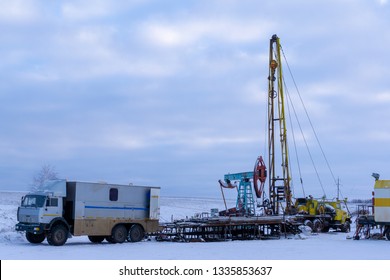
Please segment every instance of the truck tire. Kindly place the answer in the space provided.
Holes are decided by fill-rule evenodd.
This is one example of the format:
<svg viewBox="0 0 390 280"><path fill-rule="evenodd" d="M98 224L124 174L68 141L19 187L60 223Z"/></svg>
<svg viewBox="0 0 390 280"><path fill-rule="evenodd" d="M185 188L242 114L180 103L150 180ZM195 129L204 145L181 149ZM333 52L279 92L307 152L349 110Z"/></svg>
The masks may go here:
<svg viewBox="0 0 390 280"><path fill-rule="evenodd" d="M126 241L126 238L128 234L126 227L123 225L118 225L113 228L111 237L114 244L115 243L122 243Z"/></svg>
<svg viewBox="0 0 390 280"><path fill-rule="evenodd" d="M309 220L305 220L304 223L304 225L310 227L312 231L313 229L313 222Z"/></svg>
<svg viewBox="0 0 390 280"><path fill-rule="evenodd" d="M35 234L30 232L26 232L26 238L29 242L34 244L38 244L43 242L45 238L46 237L44 233L40 234Z"/></svg>
<svg viewBox="0 0 390 280"><path fill-rule="evenodd" d="M67 240L68 236L68 232L67 228L63 225L59 224L52 227L47 236L47 240L50 245L57 246L61 246L65 244Z"/></svg>
<svg viewBox="0 0 390 280"><path fill-rule="evenodd" d="M145 234L144 230L142 226L137 224L133 224L130 229L128 234L127 239L130 242L138 242L144 239Z"/></svg>
<svg viewBox="0 0 390 280"><path fill-rule="evenodd" d="M313 222L313 232L314 232L318 233L322 231L323 227L323 226L322 222L318 219L315 219Z"/></svg>
<svg viewBox="0 0 390 280"><path fill-rule="evenodd" d="M99 243L104 242L102 241L106 238L103 236L88 236L88 239L93 243Z"/></svg>

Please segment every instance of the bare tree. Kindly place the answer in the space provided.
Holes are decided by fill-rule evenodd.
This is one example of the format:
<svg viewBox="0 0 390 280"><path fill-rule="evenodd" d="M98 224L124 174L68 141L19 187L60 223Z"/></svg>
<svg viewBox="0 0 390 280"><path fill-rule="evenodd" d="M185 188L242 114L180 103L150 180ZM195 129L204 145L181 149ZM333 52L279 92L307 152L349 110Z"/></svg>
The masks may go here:
<svg viewBox="0 0 390 280"><path fill-rule="evenodd" d="M48 180L54 180L58 179L58 174L54 166L53 166L49 164L44 164L40 170L33 178L32 186L32 190L36 191L38 190L42 190L43 187Z"/></svg>

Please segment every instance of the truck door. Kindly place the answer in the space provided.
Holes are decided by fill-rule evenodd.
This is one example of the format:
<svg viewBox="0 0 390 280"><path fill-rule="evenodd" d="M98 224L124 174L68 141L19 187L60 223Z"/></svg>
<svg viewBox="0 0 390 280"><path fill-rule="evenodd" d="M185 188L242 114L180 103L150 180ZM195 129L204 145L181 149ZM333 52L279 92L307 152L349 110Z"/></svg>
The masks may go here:
<svg viewBox="0 0 390 280"><path fill-rule="evenodd" d="M153 189L153 187L150 191L150 209L149 218L152 219L159 219L160 211L159 200L160 190L158 189Z"/></svg>
<svg viewBox="0 0 390 280"><path fill-rule="evenodd" d="M42 223L50 223L54 218L63 216L62 215L62 200L57 197L47 197L46 199L46 203L43 209L42 219Z"/></svg>

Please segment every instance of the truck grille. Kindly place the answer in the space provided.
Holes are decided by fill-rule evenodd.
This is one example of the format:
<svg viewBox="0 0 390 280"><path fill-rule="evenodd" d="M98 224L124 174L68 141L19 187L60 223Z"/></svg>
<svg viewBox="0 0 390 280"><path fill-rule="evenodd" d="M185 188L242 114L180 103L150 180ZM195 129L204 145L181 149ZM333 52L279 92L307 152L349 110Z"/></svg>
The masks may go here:
<svg viewBox="0 0 390 280"><path fill-rule="evenodd" d="M28 223L38 223L39 221L38 216L34 215L35 216L25 215L20 215L19 218L19 222Z"/></svg>
<svg viewBox="0 0 390 280"><path fill-rule="evenodd" d="M18 212L18 221L24 223L39 223L39 210L35 209L33 209L23 208L19 207Z"/></svg>

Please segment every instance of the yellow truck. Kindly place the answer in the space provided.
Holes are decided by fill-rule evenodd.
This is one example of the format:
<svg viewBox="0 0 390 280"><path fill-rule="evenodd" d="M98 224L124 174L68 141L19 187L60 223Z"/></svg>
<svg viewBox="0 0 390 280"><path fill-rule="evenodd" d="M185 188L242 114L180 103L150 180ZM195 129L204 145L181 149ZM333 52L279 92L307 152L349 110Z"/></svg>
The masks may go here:
<svg viewBox="0 0 390 280"><path fill-rule="evenodd" d="M386 237L386 239L390 241L390 180L379 180L379 175L375 182L373 195L372 205L359 205L358 210L357 224L356 231L354 235L354 239L359 240L363 234L365 238L371 238L371 229L375 228L379 228L381 238L382 237Z"/></svg>
<svg viewBox="0 0 390 280"><path fill-rule="evenodd" d="M346 200L338 200L340 199L333 200L319 199L315 199L311 196L304 198L297 198L294 205L295 211L295 219L299 222L305 225L310 227L314 232L328 232L330 228L344 232L350 232L351 217L348 211L344 210L342 205L344 204L346 209Z"/></svg>

